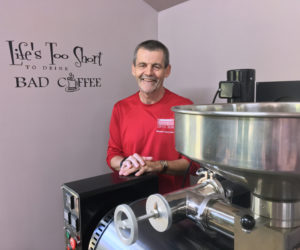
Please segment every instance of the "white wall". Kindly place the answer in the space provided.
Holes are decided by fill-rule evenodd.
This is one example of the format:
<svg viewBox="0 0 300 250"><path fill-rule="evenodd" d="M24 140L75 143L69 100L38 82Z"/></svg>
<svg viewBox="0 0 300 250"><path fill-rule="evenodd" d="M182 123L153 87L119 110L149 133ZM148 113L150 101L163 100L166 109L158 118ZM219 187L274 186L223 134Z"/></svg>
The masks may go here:
<svg viewBox="0 0 300 250"><path fill-rule="evenodd" d="M173 71L167 82L167 86L184 95L191 97L195 103L211 103L218 86L219 81L226 80L226 74L227 70L239 68L256 68L256 81L300 80L300 34L299 30L300 20L300 1L296 0L285 1L277 0L225 0L216 0L210 1L200 0L190 0L175 7L159 12L158 23L158 37L169 46L171 53L171 62L173 66ZM222 102L218 98L216 102Z"/></svg>
<svg viewBox="0 0 300 250"><path fill-rule="evenodd" d="M30 0L25 1L9 0L2 0L0 11L0 73L1 77L0 90L0 195L1 199L0 212L0 229L1 249L6 250L48 250L63 249L64 243L62 194L60 187L63 183L109 172L105 159L108 136L108 127L112 105L119 99L136 91L137 87L130 69L133 49L140 41L151 38L157 38L157 12L140 0L92 0L88 1L72 0L54 0L50 1ZM82 87L77 92L66 92L64 88L58 86L57 80L62 77L67 77L71 71L75 77L92 78L101 78L101 87ZM28 46L23 47L30 50L32 41L35 50L42 55L40 59L27 54L28 60L23 60L23 65L12 65L8 41L13 41L14 48L21 42L27 42ZM79 45L88 56L103 53L101 59L102 66L90 63L78 68L74 65L76 61L72 49ZM56 66L67 70L50 70L50 51L45 42L56 42L55 51L69 55L68 59L56 61ZM15 77L25 77L28 85L31 78L46 77L49 81L48 87L35 88L33 83L28 87L17 88ZM22 61L15 58L16 64ZM31 65L29 70L25 65Z"/></svg>

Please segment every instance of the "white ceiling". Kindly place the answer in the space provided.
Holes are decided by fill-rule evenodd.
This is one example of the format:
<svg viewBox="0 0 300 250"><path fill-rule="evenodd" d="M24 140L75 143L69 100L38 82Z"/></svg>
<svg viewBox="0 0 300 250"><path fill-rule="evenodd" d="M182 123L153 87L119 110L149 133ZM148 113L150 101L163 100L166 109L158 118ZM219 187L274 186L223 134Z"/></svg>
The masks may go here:
<svg viewBox="0 0 300 250"><path fill-rule="evenodd" d="M169 8L176 5L184 2L189 0L143 0L156 10L159 11L161 11Z"/></svg>

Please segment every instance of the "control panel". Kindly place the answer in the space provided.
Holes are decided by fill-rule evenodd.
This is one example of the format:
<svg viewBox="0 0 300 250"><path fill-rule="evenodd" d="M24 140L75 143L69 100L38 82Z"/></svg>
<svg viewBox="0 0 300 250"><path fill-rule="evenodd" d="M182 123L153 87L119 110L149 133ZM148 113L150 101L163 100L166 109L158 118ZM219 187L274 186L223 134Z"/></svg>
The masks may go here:
<svg viewBox="0 0 300 250"><path fill-rule="evenodd" d="M65 245L67 250L82 250L81 241L80 219L80 199L79 195L72 190L65 186L62 187L63 192L64 208L64 221L65 241Z"/></svg>

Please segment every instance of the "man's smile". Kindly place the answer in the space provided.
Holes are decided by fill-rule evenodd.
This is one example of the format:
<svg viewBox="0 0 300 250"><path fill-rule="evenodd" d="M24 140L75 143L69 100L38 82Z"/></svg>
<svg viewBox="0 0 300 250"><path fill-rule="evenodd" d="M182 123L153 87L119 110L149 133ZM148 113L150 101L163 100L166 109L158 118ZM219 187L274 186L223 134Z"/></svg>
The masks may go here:
<svg viewBox="0 0 300 250"><path fill-rule="evenodd" d="M142 76L141 75L140 80L147 82L151 82L156 83L158 82L158 79L156 77L152 77Z"/></svg>

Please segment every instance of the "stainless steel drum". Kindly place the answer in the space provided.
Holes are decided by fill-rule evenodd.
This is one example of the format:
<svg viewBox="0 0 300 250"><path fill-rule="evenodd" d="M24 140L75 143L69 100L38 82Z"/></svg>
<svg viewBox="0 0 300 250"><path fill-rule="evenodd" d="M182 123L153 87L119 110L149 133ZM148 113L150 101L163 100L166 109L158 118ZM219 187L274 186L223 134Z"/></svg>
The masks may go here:
<svg viewBox="0 0 300 250"><path fill-rule="evenodd" d="M108 250L112 249L121 250L149 250L153 249L176 250L220 250L218 249L227 250L233 250L233 240L222 235L223 234L214 233L213 235L209 236L202 231L199 226L198 226L190 220L186 219L173 223L172 227L163 233L156 231L150 224L148 220L146 220L139 222L138 239L133 245L125 245L118 237L118 235L115 229L113 217L113 211L110 211L99 223L92 236L89 245L88 250ZM129 204L136 216L140 216L145 214L145 206L146 200L139 200Z"/></svg>
<svg viewBox="0 0 300 250"><path fill-rule="evenodd" d="M236 104L197 105L179 106L171 108L175 113L175 126L176 148L179 152L196 161L201 163L206 167L233 181L238 182L248 187L256 197L272 201L296 202L300 200L300 103L241 103Z"/></svg>

